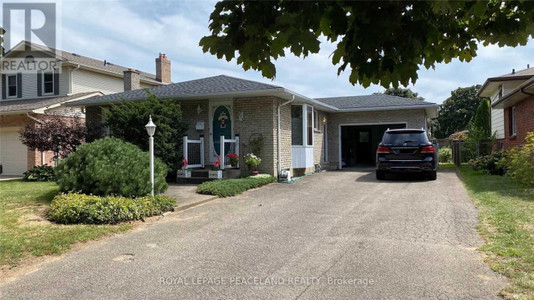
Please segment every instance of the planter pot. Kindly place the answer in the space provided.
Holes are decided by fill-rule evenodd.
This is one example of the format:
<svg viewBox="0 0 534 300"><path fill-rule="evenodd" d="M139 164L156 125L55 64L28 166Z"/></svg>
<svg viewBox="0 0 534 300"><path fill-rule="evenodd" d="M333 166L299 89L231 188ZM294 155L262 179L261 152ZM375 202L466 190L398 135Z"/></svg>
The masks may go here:
<svg viewBox="0 0 534 300"><path fill-rule="evenodd" d="M254 175L257 175L259 172L256 170L252 171L253 176Z"/></svg>
<svg viewBox="0 0 534 300"><path fill-rule="evenodd" d="M186 169L182 169L177 171L177 178L191 178L191 171Z"/></svg>
<svg viewBox="0 0 534 300"><path fill-rule="evenodd" d="M221 179L223 178L223 174L222 170L213 170L209 171L209 178L212 179Z"/></svg>

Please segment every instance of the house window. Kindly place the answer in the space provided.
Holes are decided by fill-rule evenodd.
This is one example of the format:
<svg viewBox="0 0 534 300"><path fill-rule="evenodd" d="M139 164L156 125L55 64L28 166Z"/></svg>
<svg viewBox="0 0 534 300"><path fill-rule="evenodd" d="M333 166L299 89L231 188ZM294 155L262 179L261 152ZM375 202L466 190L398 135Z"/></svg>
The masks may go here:
<svg viewBox="0 0 534 300"><path fill-rule="evenodd" d="M54 76L52 72L44 72L43 75L43 93L46 94L52 94L54 91Z"/></svg>
<svg viewBox="0 0 534 300"><path fill-rule="evenodd" d="M301 105L295 105L291 106L291 111L292 141L292 145L303 145L303 116L302 112L303 108Z"/></svg>
<svg viewBox="0 0 534 300"><path fill-rule="evenodd" d="M17 76L15 75L8 75L7 78L7 82L8 92L7 96L10 97L16 97L17 95Z"/></svg>
<svg viewBox="0 0 534 300"><path fill-rule="evenodd" d="M318 112L314 112L314 130L319 131L320 131L320 127L319 114Z"/></svg>
<svg viewBox="0 0 534 300"><path fill-rule="evenodd" d="M510 122L510 136L515 136L516 134L516 113L515 111L516 107L514 106L515 107L511 107L510 112L510 118L509 116Z"/></svg>
<svg viewBox="0 0 534 300"><path fill-rule="evenodd" d="M307 145L309 146L313 146L313 107L309 106L306 106L307 110Z"/></svg>

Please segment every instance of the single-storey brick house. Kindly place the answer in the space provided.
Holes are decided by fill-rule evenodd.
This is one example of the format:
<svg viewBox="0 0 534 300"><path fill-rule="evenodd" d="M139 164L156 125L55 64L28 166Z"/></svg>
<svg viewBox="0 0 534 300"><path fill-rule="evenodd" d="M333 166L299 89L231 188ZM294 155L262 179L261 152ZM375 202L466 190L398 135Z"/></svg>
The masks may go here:
<svg viewBox="0 0 534 300"><path fill-rule="evenodd" d="M482 97L487 97L491 99L491 130L495 133L501 149L508 149L525 143L525 138L528 132L534 132L534 68L528 68L516 72L514 69L511 73L495 77L487 78L478 95Z"/></svg>
<svg viewBox="0 0 534 300"><path fill-rule="evenodd" d="M230 140L239 137L239 152L241 156L250 152L257 137L262 136L261 163L258 171L276 176L282 170L288 170L295 175L313 172L320 166L324 169L338 169L349 166L374 162L375 150L386 128L400 128L407 127L428 129L430 118L435 117L438 105L423 101L381 94L358 96L313 99L296 93L279 86L221 75L151 88L150 92L161 98L171 98L181 103L184 120L190 125L187 134L187 140L200 141L202 136L204 143L202 156L196 149L196 154L188 148L188 163L199 166L201 160L207 165L216 161L221 151L220 147L221 135ZM146 98L145 90L140 89L98 97L94 97L72 102L67 105L81 106L85 107L87 125L93 130L97 129L103 134L101 111L106 107L123 99L140 101ZM226 154L233 151L231 141L224 150Z"/></svg>

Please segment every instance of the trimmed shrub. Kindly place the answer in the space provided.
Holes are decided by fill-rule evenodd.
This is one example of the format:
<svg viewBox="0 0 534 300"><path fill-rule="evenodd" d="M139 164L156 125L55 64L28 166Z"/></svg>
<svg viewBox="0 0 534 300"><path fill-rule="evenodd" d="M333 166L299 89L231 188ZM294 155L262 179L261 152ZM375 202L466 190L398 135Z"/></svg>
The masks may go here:
<svg viewBox="0 0 534 300"><path fill-rule="evenodd" d="M127 197L147 196L151 192L149 161L149 154L143 151L134 145L115 138L105 138L81 146L73 153L61 161L56 169L57 180L61 191L66 192L70 191L103 196L108 195L119 195ZM157 157L154 162L155 176L155 195L163 192L168 188L165 178L168 169Z"/></svg>
<svg viewBox="0 0 534 300"><path fill-rule="evenodd" d="M444 163L448 163L452 161L452 149L448 147L442 147L444 148L440 148L438 152L439 157L439 161Z"/></svg>
<svg viewBox="0 0 534 300"><path fill-rule="evenodd" d="M474 169L479 171L483 171L486 173L493 175L502 175L506 174L507 170L507 165L508 164L504 163L507 153L502 151L498 151L487 155L472 159L468 161L468 165Z"/></svg>
<svg viewBox="0 0 534 300"><path fill-rule="evenodd" d="M221 197L227 197L234 196L243 192L250 189L259 187L276 181L276 178L269 175L262 174L254 176L234 179L220 180L211 181L205 182L201 184L197 187L197 192L202 194L206 194L215 195Z"/></svg>
<svg viewBox="0 0 534 300"><path fill-rule="evenodd" d="M33 167L29 170L23 173L23 181L53 181L57 178L55 178L54 168L51 166L45 165L41 165L43 166L35 166Z"/></svg>
<svg viewBox="0 0 534 300"><path fill-rule="evenodd" d="M509 168L509 175L521 183L530 186L534 186L534 131L527 134L526 140L526 144L520 147L514 148L509 151L509 155L506 161Z"/></svg>
<svg viewBox="0 0 534 300"><path fill-rule="evenodd" d="M165 196L148 196L137 198L129 198L118 196L108 196L102 197L91 195L70 193L56 195L47 214L49 219L55 222L63 224L113 224L124 221L137 220L143 220L147 217L160 214L164 212L173 210L176 200Z"/></svg>

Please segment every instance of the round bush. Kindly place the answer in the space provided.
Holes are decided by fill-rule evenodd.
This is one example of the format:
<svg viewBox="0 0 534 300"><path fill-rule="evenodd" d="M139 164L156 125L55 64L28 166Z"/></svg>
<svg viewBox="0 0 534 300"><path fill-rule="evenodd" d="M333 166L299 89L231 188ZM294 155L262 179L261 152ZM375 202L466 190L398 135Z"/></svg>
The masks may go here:
<svg viewBox="0 0 534 300"><path fill-rule="evenodd" d="M91 143L84 144L60 162L56 169L57 175L56 179L61 191L66 192L71 191L104 196L109 195L118 195L129 197L146 196L151 192L149 161L149 154L144 152L134 145L115 138L104 138ZM165 178L168 169L157 157L154 162L155 168L155 195L163 192L168 188Z"/></svg>

